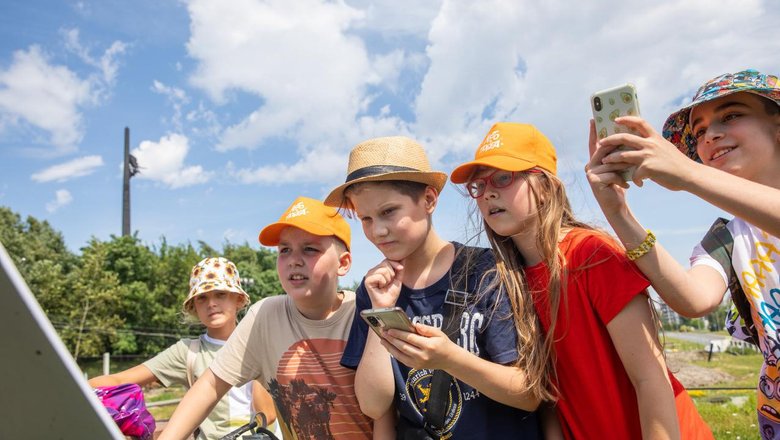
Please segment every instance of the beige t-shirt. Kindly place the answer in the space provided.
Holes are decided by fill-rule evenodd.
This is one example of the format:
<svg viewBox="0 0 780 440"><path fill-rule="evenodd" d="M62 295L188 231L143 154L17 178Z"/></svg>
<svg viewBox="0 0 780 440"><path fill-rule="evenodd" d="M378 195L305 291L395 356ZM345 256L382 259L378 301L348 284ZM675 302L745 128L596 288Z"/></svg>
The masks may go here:
<svg viewBox="0 0 780 440"><path fill-rule="evenodd" d="M345 290L341 307L326 320L312 320L305 317L297 310L291 298L286 295L265 298L251 307L210 367L216 376L234 386L258 379L274 398L278 416L285 439L314 439L327 438L350 439L369 439L372 435L372 422L360 412L354 389L354 371L340 366L340 360L355 313L355 293Z"/></svg>
<svg viewBox="0 0 780 440"><path fill-rule="evenodd" d="M201 432L198 439L210 439L222 437L238 427L248 423L250 418L252 394L250 382L241 387L235 387L219 401L214 409L200 425ZM176 384L188 386L186 366L190 340L185 338L180 340L175 344L143 364L150 369L160 382L166 387ZM224 344L224 341L213 339L204 334L200 338L200 347L193 366L193 382L198 379L208 367Z"/></svg>

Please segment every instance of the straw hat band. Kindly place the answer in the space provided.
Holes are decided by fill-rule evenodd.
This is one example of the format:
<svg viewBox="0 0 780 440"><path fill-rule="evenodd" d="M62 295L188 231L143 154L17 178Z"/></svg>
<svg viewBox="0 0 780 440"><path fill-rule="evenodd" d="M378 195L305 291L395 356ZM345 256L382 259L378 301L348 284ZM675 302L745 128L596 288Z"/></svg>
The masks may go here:
<svg viewBox="0 0 780 440"><path fill-rule="evenodd" d="M420 172L421 170L409 167L389 165L374 165L361 168L349 173L345 181L347 183L357 179L390 173L401 172Z"/></svg>
<svg viewBox="0 0 780 440"><path fill-rule="evenodd" d="M360 182L397 181L405 181L418 182L435 188L437 192L441 191L447 180L447 174L432 170L424 150L420 144L409 138L402 136L392 136L369 139L354 147L350 153L345 182L330 192L324 201L325 205L333 207L344 207L344 192L349 186Z"/></svg>

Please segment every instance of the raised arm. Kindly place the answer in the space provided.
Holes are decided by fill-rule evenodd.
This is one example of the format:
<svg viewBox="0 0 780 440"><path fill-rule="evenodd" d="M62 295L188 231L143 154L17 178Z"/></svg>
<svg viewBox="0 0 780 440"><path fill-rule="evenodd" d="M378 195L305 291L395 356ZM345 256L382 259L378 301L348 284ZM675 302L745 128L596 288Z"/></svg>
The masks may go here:
<svg viewBox="0 0 780 440"><path fill-rule="evenodd" d="M715 309L721 302L726 290L726 284L715 269L705 266L695 266L687 271L661 245L662 237L658 237L658 241L649 252L635 261L640 270L647 276L656 291L671 308L682 315L690 317L703 316ZM647 231L634 216L627 203L625 196L627 185L617 172L626 167L625 163L602 163L605 157L614 154L615 144L597 145L594 126L591 120L590 143L591 158L586 167L586 174L592 190L611 227L626 249L634 249L642 243L647 236ZM634 174L635 178L643 172L638 167ZM676 152L674 153L689 162L694 163Z"/></svg>
<svg viewBox="0 0 780 440"><path fill-rule="evenodd" d="M643 439L679 439L680 435L674 396L662 351L657 339L657 332L653 321L648 298L644 295L637 295L606 325L613 343L633 386L636 393Z"/></svg>
<svg viewBox="0 0 780 440"><path fill-rule="evenodd" d="M177 407L158 440L184 440L197 428L213 409L219 401L232 386L216 376L209 367L189 390Z"/></svg>
<svg viewBox="0 0 780 440"><path fill-rule="evenodd" d="M395 388L390 354L382 345L379 337L372 331L368 331L365 347L355 375L355 392L362 412L375 420L379 420L392 408ZM364 284L372 303L373 308L394 306L400 293L403 266L396 262L385 260L369 271L365 277Z"/></svg>
<svg viewBox="0 0 780 440"><path fill-rule="evenodd" d="M133 383L141 386L145 386L157 381L156 377L149 368L142 364L114 374L113 374L94 377L88 381L89 385L94 388L96 387L113 386L129 383Z"/></svg>
<svg viewBox="0 0 780 440"><path fill-rule="evenodd" d="M695 162L679 152L676 147L657 133L647 121L638 117L622 117L615 121L637 131L640 135L620 134L610 136L600 141L600 148L609 149L610 153L603 158L604 164L629 164L637 167L634 177L634 182L641 186L641 179L649 179L671 190L684 190L748 222L774 236L780 237L780 189L736 176L712 167ZM631 150L619 151L612 151L617 145L627 145ZM774 186L780 185L780 179L774 178Z"/></svg>

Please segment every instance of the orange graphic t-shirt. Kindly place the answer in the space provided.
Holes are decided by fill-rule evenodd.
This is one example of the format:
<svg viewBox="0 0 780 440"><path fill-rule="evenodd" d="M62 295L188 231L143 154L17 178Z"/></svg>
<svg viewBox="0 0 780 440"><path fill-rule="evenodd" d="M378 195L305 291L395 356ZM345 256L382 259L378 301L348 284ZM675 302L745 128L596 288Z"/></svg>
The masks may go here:
<svg viewBox="0 0 780 440"><path fill-rule="evenodd" d="M285 438L302 439L369 439L372 435L372 421L360 412L354 389L354 371L343 367L339 363L354 316L354 293L346 291L340 309L327 320L310 320L299 313L288 296L280 296L267 298L252 306L210 368L216 375L230 384L236 384L257 378L274 398L279 422Z"/></svg>

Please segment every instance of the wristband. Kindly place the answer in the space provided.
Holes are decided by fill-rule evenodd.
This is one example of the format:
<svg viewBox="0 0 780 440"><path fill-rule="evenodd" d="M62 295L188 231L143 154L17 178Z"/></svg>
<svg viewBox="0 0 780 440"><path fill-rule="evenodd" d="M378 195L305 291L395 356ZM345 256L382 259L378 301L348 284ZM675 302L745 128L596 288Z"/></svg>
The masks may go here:
<svg viewBox="0 0 780 440"><path fill-rule="evenodd" d="M626 252L629 260L633 261L645 255L652 249L656 242L656 236L648 228L647 235L643 242L635 248Z"/></svg>

